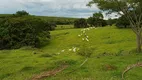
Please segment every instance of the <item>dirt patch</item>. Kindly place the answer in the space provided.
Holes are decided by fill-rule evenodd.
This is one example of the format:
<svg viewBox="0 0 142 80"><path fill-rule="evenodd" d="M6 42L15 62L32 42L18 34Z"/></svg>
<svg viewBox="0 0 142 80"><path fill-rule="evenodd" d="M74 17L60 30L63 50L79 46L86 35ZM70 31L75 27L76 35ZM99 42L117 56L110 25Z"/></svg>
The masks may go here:
<svg viewBox="0 0 142 80"><path fill-rule="evenodd" d="M106 65L102 65L102 69L106 71L112 71L117 69L117 67L113 65L107 64Z"/></svg>
<svg viewBox="0 0 142 80"><path fill-rule="evenodd" d="M56 75L58 73L62 71L68 67L68 65L63 65L58 68L50 71L43 72L40 74L34 76L29 80L40 80L44 78L45 78Z"/></svg>

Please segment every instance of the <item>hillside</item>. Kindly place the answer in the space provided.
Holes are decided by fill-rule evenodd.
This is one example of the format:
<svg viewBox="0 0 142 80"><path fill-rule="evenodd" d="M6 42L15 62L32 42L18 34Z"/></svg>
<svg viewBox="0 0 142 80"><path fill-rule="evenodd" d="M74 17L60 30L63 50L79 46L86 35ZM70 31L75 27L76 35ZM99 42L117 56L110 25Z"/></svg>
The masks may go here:
<svg viewBox="0 0 142 80"><path fill-rule="evenodd" d="M79 19L77 18L73 18L65 17L61 17L47 16L39 16L31 15L41 19L51 22L55 22L61 24L67 23L68 21L69 24L73 24L74 20ZM6 17L7 16L11 16L13 14L0 14L0 18Z"/></svg>
<svg viewBox="0 0 142 80"><path fill-rule="evenodd" d="M43 16L35 16L38 18L45 20L49 22L54 22L58 25L63 25L74 24L74 21L78 18L73 18L61 17L57 17Z"/></svg>
<svg viewBox="0 0 142 80"><path fill-rule="evenodd" d="M74 18L64 17L60 17L48 16L37 16L37 17L47 20L51 21L54 20L75 20L79 18Z"/></svg>
<svg viewBox="0 0 142 80"><path fill-rule="evenodd" d="M51 40L49 44L44 47L40 49L35 49L28 47L24 47L20 49L12 50L1 50L0 53L0 80L28 80L35 75L39 74L42 72L52 70L57 68L61 65L65 65L64 64L68 65L68 66L65 70L54 76L49 77L42 80L122 80L121 76L123 72L128 65L135 64L138 62L142 62L142 54L136 54L135 47L136 49L135 35L132 31L131 29L118 29L113 26L107 26L109 27L91 29L87 31L86 32L86 33L89 37L89 41L83 41L81 37L78 36L81 34L81 29L73 29L59 30L51 31ZM141 80L142 78L141 74L142 70L142 68L137 67L131 70L125 74L125 79L128 80ZM86 59L86 57L80 55L75 52L69 50L73 48L73 47L80 48L85 44L85 47L83 50L88 49L89 51L85 53L93 52L92 53L92 54L84 64L80 67L80 66Z"/></svg>
<svg viewBox="0 0 142 80"><path fill-rule="evenodd" d="M7 16L11 16L13 14L0 14L0 18L6 17Z"/></svg>

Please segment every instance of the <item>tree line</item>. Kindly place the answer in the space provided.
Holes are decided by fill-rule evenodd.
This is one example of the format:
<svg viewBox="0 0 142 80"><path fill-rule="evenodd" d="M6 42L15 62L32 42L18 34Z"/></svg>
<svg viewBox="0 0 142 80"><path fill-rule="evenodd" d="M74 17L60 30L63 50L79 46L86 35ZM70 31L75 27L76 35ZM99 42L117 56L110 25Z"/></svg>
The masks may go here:
<svg viewBox="0 0 142 80"><path fill-rule="evenodd" d="M93 26L96 27L102 27L107 25L107 24L106 20L103 19L104 17L102 13L100 12L98 13L94 13L93 16L92 16L87 19L81 18L74 21L74 27L76 28L80 28L93 27Z"/></svg>
<svg viewBox="0 0 142 80"><path fill-rule="evenodd" d="M92 16L87 19L83 18L78 19L74 21L74 26L75 28L79 28L94 27L103 27L107 25L111 25L110 26L114 25L119 28L130 28L130 22L124 17L127 15L124 15L118 18L114 19L112 19L104 20L104 17L102 13L100 12L96 13L95 12Z"/></svg>

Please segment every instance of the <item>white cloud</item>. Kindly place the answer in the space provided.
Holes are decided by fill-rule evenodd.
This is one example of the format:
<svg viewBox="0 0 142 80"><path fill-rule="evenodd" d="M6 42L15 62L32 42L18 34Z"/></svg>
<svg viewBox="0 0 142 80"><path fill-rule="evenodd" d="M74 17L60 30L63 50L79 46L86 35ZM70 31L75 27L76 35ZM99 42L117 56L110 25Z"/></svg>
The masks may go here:
<svg viewBox="0 0 142 80"><path fill-rule="evenodd" d="M91 0L2 0L4 1L0 1L0 7L1 11L0 12L1 14L8 13L14 13L19 10L25 10L34 15L38 15L51 16L56 16L73 17L85 17L85 18L90 16L95 12L99 11L99 9L95 6L94 6L91 8L86 6L86 4Z"/></svg>

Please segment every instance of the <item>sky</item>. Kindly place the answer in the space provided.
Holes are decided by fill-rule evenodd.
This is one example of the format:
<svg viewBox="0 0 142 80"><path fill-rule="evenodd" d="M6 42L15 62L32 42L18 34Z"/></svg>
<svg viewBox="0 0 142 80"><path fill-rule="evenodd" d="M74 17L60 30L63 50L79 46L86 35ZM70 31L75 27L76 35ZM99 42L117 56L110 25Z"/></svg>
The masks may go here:
<svg viewBox="0 0 142 80"><path fill-rule="evenodd" d="M87 18L91 16L92 16L92 14L101 11L97 8L98 7L94 5L91 7L86 6L86 4L91 0L1 0L0 3L0 14L11 14L15 13L15 12L20 10L24 10L28 12L33 15L46 16L50 16L65 17L82 18ZM108 18L106 15L105 18Z"/></svg>

